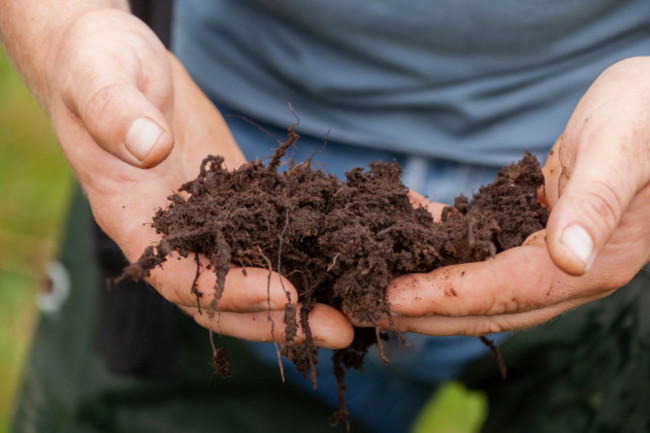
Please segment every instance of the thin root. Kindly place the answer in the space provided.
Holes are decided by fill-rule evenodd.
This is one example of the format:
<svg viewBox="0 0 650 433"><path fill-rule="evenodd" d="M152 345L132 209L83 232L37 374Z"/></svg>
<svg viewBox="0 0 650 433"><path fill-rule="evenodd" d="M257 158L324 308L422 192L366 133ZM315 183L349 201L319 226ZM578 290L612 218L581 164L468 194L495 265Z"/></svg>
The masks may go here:
<svg viewBox="0 0 650 433"><path fill-rule="evenodd" d="M191 293L195 295L199 315L202 315L202 311L200 303L200 298L203 297L203 292L198 290L198 280L200 276L200 261L198 253L195 253L194 260L196 264L196 273L192 284Z"/></svg>
<svg viewBox="0 0 650 433"><path fill-rule="evenodd" d="M497 345L491 340L484 336L479 337L483 343L488 346L491 351L494 358L497 364L501 377L505 380L507 376L507 369L504 361L500 351Z"/></svg>
<svg viewBox="0 0 650 433"><path fill-rule="evenodd" d="M385 355L383 344L381 340L381 332L379 326L375 326L375 331L376 339L378 347L380 359L385 363L390 363L390 361Z"/></svg>
<svg viewBox="0 0 650 433"><path fill-rule="evenodd" d="M258 251L262 257L267 263L268 269L269 271L267 281L267 319L271 324L271 333L278 363L281 375L282 382L285 383L285 378L281 355L275 335L275 324L270 314L271 310L270 297L270 289L272 273L272 264L268 257L263 253L262 249L258 245Z"/></svg>

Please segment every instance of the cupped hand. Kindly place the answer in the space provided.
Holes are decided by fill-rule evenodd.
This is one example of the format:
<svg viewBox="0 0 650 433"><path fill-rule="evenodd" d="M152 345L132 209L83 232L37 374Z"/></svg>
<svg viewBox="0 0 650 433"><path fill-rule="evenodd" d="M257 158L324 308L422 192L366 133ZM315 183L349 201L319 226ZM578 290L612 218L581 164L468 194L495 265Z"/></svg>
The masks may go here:
<svg viewBox="0 0 650 433"><path fill-rule="evenodd" d="M401 331L435 335L478 335L525 328L542 323L572 308L606 296L627 283L650 259L650 79L650 58L631 58L610 67L596 80L580 101L561 136L552 149L544 167L545 183L541 199L551 210L546 230L533 234L522 246L508 250L484 262L445 267L426 274L409 274L394 280L387 291L396 327Z"/></svg>
<svg viewBox="0 0 650 433"><path fill-rule="evenodd" d="M209 154L223 155L229 168L239 167L244 159L220 114L193 82L182 66L143 23L127 13L115 10L97 10L76 16L62 33L56 64L48 70L48 91L43 101L51 117L65 155L89 199L93 214L99 225L121 248L130 261L135 261L148 245L160 238L150 224L153 214L167 203L167 197L198 174L202 159ZM193 257L173 256L147 280L167 299L192 314L198 323L219 333L257 341L283 341L284 306L287 302L287 289L294 303L298 296L290 283L277 274L261 269L232 268L227 276L223 295L218 304L216 314L208 314L215 286L215 273L203 270L197 282L198 290L204 295L198 299L190 292L197 272ZM309 317L316 345L335 348L347 346L352 338L352 327L341 313L325 305L317 305Z"/></svg>

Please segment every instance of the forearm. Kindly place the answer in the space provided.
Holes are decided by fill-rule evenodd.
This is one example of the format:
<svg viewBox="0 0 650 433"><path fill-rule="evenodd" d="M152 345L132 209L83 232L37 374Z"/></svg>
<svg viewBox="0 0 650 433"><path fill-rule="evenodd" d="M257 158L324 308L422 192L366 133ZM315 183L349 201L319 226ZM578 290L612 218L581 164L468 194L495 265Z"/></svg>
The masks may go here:
<svg viewBox="0 0 650 433"><path fill-rule="evenodd" d="M67 24L76 16L94 10L104 8L117 9L129 11L128 0L64 0L55 2L38 0L0 0L0 38L6 52L14 65L45 110L49 111L47 96L49 83L45 71L51 65L56 64L57 46L65 33Z"/></svg>

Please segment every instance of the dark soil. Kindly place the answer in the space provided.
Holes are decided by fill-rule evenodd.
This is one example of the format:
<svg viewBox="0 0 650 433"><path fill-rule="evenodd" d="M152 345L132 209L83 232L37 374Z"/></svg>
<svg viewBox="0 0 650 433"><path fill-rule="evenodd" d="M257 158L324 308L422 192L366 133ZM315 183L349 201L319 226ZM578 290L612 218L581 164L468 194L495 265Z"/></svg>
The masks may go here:
<svg viewBox="0 0 650 433"><path fill-rule="evenodd" d="M444 209L441 223L435 223L426 209L413 207L407 195L408 190L400 181L401 168L395 163L371 162L369 170L355 168L346 174L346 181L313 169L310 159L298 164L291 162L286 171L277 171L286 151L299 137L291 127L289 139L276 150L267 168L261 161L249 162L233 172L225 170L222 156L209 156L203 162L199 176L179 189L190 194L187 200L176 194L170 196L168 208L157 211L152 224L163 237L158 245L148 247L138 262L125 269L124 278L143 279L154 268L162 265L173 251L196 258L198 276L198 254L206 255L210 263L209 270L217 275L216 296L210 310L218 305L229 266L260 267L279 272L288 278L298 291L298 301L304 306L299 313L300 323L307 336L302 345L292 342L297 332L294 299L286 305L286 344L280 350L304 375L316 380L317 349L312 340L307 318L316 303L329 304L359 321L376 323L390 312L385 290L392 279L406 273L427 272L443 266L484 260L506 249L520 245L530 234L545 227L549 212L537 202L537 197L543 178L538 161L528 152L519 163L504 167L492 184L481 188L471 201L463 196L456 198L454 206ZM373 328L356 328L354 341L349 347L334 352L335 375L340 385L340 407L333 417L334 421L347 420L343 395L345 370L351 368L362 369L364 357L369 347L388 335ZM226 355L215 347L215 369L227 373L229 369ZM198 298L202 295L195 287L188 287Z"/></svg>

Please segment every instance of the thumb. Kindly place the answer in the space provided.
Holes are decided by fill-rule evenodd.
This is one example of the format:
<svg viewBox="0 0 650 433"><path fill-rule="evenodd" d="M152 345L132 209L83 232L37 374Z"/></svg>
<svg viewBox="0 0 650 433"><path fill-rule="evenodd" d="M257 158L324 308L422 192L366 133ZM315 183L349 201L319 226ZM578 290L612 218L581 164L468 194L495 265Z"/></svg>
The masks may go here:
<svg viewBox="0 0 650 433"><path fill-rule="evenodd" d="M556 265L569 274L581 275L588 271L618 225L625 210L632 200L639 187L633 167L626 152L613 146L608 146L609 140L601 140L601 143L592 142L588 149L575 150L560 149L562 172L558 181L558 191L560 195L551 212L547 226L547 242L549 254ZM565 141L561 144L568 147L573 144Z"/></svg>
<svg viewBox="0 0 650 433"><path fill-rule="evenodd" d="M164 115L151 100L135 86L125 81L115 80L118 82L89 83L73 92L68 92L69 98L66 98L66 104L73 113L78 116L95 142L105 150L125 162L134 166L144 168L156 166L168 156L172 149L174 141L174 136ZM158 106L170 106L172 97L171 78L166 83L159 81L156 85L161 89L149 89L149 94L158 95Z"/></svg>

